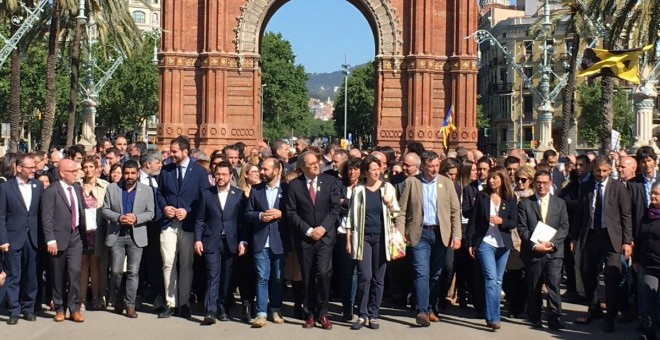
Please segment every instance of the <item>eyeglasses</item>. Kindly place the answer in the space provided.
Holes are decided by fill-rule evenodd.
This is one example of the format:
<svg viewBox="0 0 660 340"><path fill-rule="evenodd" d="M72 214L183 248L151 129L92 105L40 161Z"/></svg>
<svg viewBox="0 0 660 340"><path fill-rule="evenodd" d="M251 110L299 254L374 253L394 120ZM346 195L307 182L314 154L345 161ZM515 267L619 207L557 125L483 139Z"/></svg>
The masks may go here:
<svg viewBox="0 0 660 340"><path fill-rule="evenodd" d="M417 165L415 164L410 164L404 163L403 162L402 167L413 167Z"/></svg>
<svg viewBox="0 0 660 340"><path fill-rule="evenodd" d="M527 182L528 180L528 178L522 177L516 177L516 181L519 182L523 183L523 184Z"/></svg>
<svg viewBox="0 0 660 340"><path fill-rule="evenodd" d="M538 182L537 180L536 184L539 186L550 186L551 182Z"/></svg>

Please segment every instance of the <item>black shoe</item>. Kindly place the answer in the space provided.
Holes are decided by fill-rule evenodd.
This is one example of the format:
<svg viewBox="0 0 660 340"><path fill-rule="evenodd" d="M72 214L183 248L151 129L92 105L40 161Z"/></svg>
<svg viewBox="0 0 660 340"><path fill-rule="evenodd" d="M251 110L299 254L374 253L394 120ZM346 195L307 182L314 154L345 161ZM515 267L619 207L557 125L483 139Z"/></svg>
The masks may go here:
<svg viewBox="0 0 660 340"><path fill-rule="evenodd" d="M359 330L364 326L366 325L366 319L360 318L359 318L351 325L350 329L353 330Z"/></svg>
<svg viewBox="0 0 660 340"><path fill-rule="evenodd" d="M178 316L182 318L188 319L192 317L191 310L190 312L190 307L187 305L183 305L179 307L179 314Z"/></svg>
<svg viewBox="0 0 660 340"><path fill-rule="evenodd" d="M23 319L27 321L36 321L36 315L32 313L24 313L23 315Z"/></svg>
<svg viewBox="0 0 660 340"><path fill-rule="evenodd" d="M216 323L216 319L214 316L210 315L206 315L201 323L202 326L206 326L215 324Z"/></svg>
<svg viewBox="0 0 660 340"><path fill-rule="evenodd" d="M555 331L558 331L566 328L565 324L558 320L554 321L549 321L548 324L548 328Z"/></svg>
<svg viewBox="0 0 660 340"><path fill-rule="evenodd" d="M221 310L216 314L217 320L223 322L230 321L230 319L228 315L225 311L226 310Z"/></svg>
<svg viewBox="0 0 660 340"><path fill-rule="evenodd" d="M301 305L297 304L294 306L293 312L294 318L301 320L305 320L303 314L303 310Z"/></svg>
<svg viewBox="0 0 660 340"><path fill-rule="evenodd" d="M10 325L16 325L18 322L18 318L19 320L18 316L12 316L7 320L7 324Z"/></svg>
<svg viewBox="0 0 660 340"><path fill-rule="evenodd" d="M603 331L606 333L614 333L615 331L614 321L607 320L604 322Z"/></svg>
<svg viewBox="0 0 660 340"><path fill-rule="evenodd" d="M377 320L378 319L370 319L369 322L369 328L373 329L374 330L378 330L379 328L379 324Z"/></svg>
<svg viewBox="0 0 660 340"><path fill-rule="evenodd" d="M249 323L251 319L251 308L249 303L247 303L242 306L242 313L241 318L243 322Z"/></svg>
<svg viewBox="0 0 660 340"><path fill-rule="evenodd" d="M531 327L535 329L542 329L543 327L543 325L541 321L531 321Z"/></svg>
<svg viewBox="0 0 660 340"><path fill-rule="evenodd" d="M176 312L175 308L169 307L170 308L166 308L158 314L158 318L168 318L176 314Z"/></svg>

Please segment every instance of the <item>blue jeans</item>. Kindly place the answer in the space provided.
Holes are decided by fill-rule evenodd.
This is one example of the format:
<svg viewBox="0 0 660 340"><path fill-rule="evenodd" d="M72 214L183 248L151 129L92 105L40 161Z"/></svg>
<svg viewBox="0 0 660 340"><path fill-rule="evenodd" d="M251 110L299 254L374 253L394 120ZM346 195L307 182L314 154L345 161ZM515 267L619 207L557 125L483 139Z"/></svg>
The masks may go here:
<svg viewBox="0 0 660 340"><path fill-rule="evenodd" d="M477 250L478 255L478 259L481 265L484 277L485 295L485 310L486 322L489 324L500 322L500 304L503 275L505 270L509 253L509 249L504 247L496 248L482 241Z"/></svg>
<svg viewBox="0 0 660 340"><path fill-rule="evenodd" d="M262 251L254 253L254 260L257 279L256 288L256 314L263 317L267 317L268 303L270 297L270 307L273 312L279 312L282 305L282 299L284 283L283 276L285 258L285 254L274 254L270 248L264 248Z"/></svg>
<svg viewBox="0 0 660 340"><path fill-rule="evenodd" d="M413 285L414 289L414 294L417 307L417 313L429 314L429 300L434 306L437 301L439 292L440 278L447 250L440 237L439 232L427 229L423 229L419 242L416 246L410 247L410 252L412 259L412 263L415 276Z"/></svg>

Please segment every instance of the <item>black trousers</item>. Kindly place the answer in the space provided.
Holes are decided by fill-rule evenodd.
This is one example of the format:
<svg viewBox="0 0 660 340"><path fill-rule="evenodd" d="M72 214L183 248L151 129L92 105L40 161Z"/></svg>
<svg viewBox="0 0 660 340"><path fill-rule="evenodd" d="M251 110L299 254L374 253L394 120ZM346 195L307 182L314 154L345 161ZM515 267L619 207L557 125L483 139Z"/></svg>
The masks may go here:
<svg viewBox="0 0 660 340"><path fill-rule="evenodd" d="M473 295L473 262L468 252L468 248L466 242L462 242L461 246L458 250L454 251L454 267L456 275L456 286L459 304L463 305L467 303L467 297L468 293Z"/></svg>
<svg viewBox="0 0 660 340"><path fill-rule="evenodd" d="M621 257L620 250L613 249L607 229L603 229L598 232L591 230L588 233L587 237L581 257L581 266L580 266L583 283L587 300L590 305L590 310L595 310L599 309L599 301L596 292L601 259L604 259L605 265L604 273L606 293L607 315L607 321L613 322L618 312L617 297L617 288L619 283L621 267Z"/></svg>
<svg viewBox="0 0 660 340"><path fill-rule="evenodd" d="M547 320L550 322L558 321L561 315L561 304L560 287L561 281L562 259L556 258L550 259L545 256L535 262L526 263L526 269L528 288L528 306L527 311L529 320L533 322L540 322L542 311L542 286L545 282L548 291L547 298Z"/></svg>
<svg viewBox="0 0 660 340"><path fill-rule="evenodd" d="M52 270L52 296L56 311L64 311L65 307L69 309L70 313L80 312L80 285L81 263L83 247L81 238L78 231L73 232L67 249L58 252L57 255L49 257ZM68 280L68 285L67 304L64 306L65 284Z"/></svg>
<svg viewBox="0 0 660 340"><path fill-rule="evenodd" d="M332 276L332 253L333 247L330 245L326 245L323 241L319 240L309 247L300 247L298 253L303 281L303 311L308 318L311 315L319 317L327 314L331 276Z"/></svg>
<svg viewBox="0 0 660 340"><path fill-rule="evenodd" d="M527 303L528 295L528 278L524 269L512 270L508 269L504 274L502 287L506 295L507 305L508 310L511 315L521 314L521 313L525 312L525 307Z"/></svg>
<svg viewBox="0 0 660 340"><path fill-rule="evenodd" d="M569 292L577 293L575 257L570 247L571 240L568 236L564 243L564 257L563 264L567 279L566 284L566 290Z"/></svg>
<svg viewBox="0 0 660 340"><path fill-rule="evenodd" d="M377 234L364 234L363 257L361 261L357 261L358 275L358 285L356 295L356 303L358 304L359 316L366 319L377 319L383 295L385 274L387 265L385 253L384 236L382 232Z"/></svg>
<svg viewBox="0 0 660 340"><path fill-rule="evenodd" d="M161 228L159 223L148 223L147 227L148 245L144 248L140 266L140 275L142 286L141 291L144 291L148 286L149 295L149 299L152 300L159 296L164 299L165 293L163 274L162 268L163 266L160 250L160 238Z"/></svg>

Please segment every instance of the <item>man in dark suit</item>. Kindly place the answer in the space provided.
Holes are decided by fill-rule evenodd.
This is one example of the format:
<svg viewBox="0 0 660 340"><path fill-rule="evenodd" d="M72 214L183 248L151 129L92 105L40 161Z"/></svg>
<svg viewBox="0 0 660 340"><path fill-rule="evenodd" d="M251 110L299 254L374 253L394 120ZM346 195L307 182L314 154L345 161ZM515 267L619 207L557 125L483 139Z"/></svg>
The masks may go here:
<svg viewBox="0 0 660 340"><path fill-rule="evenodd" d="M62 159L58 167L60 180L50 185L43 193L41 204L41 220L44 237L47 247L47 252L51 255L50 262L52 270L52 295L56 313L53 321L62 322L65 318L63 297L65 293L64 282L68 280L67 302L66 306L70 312L70 319L75 322L85 322L80 312L80 279L82 252L87 246L84 201L81 187L77 182L78 166L73 160Z"/></svg>
<svg viewBox="0 0 660 340"><path fill-rule="evenodd" d="M222 321L229 321L227 311L229 307L226 302L232 297L230 289L233 266L237 251L239 256L245 255L246 249L245 244L239 241L239 219L243 211L243 191L236 187L230 185L232 167L230 163L223 161L215 166L214 171L216 185L203 190L199 211L196 218L194 237L194 249L197 254L204 257L207 270L207 289L205 299L205 315L202 325L213 325L216 321L216 317Z"/></svg>
<svg viewBox="0 0 660 340"><path fill-rule="evenodd" d="M22 314L24 319L30 321L35 321L34 308L37 296L38 284L37 268L38 258L38 219L40 199L43 192L43 187L40 181L35 179L36 162L29 154L23 154L16 160L16 167L17 175L15 179L11 179L0 186L0 251L5 252L5 270L7 274L7 294L9 317L7 323L11 325L17 324L19 315Z"/></svg>
<svg viewBox="0 0 660 340"><path fill-rule="evenodd" d="M542 170L535 173L534 179L535 195L522 200L518 204L518 232L522 241L520 257L525 264L527 276L528 290L528 306L527 310L528 318L534 328L542 328L541 318L542 306L542 286L544 282L548 290L548 308L547 312L548 328L558 330L565 328L560 320L561 314L561 304L560 289L564 240L568 234L569 224L565 201L549 193L552 183L549 172ZM557 230L555 234L551 239L531 239L540 221Z"/></svg>
<svg viewBox="0 0 660 340"><path fill-rule="evenodd" d="M158 205L163 212L164 220L162 227L160 243L163 262L163 272L167 307L159 314L159 318L168 318L177 312L180 317L187 318L191 317L189 299L193 277L194 241L194 233L197 211L201 205L202 197L202 191L209 187L208 175L205 169L191 160L189 156L190 144L186 137L180 136L173 139L170 144L170 156L173 162L163 167L159 177L157 197Z"/></svg>
<svg viewBox="0 0 660 340"><path fill-rule="evenodd" d="M651 185L658 180L657 173L657 156L653 148L649 146L642 146L636 151L636 155L635 157L639 166L639 172L632 182L643 184L645 191L645 207L649 207L650 201Z"/></svg>
<svg viewBox="0 0 660 340"><path fill-rule="evenodd" d="M107 189L102 210L102 214L109 224L105 241L106 245L111 248L112 262L112 278L116 292L115 312L119 314L126 310L126 316L130 318L138 318L135 308L136 298L139 281L139 271L143 250L148 243L146 223L152 220L154 215L154 203L153 192L150 187L138 182L138 163L130 158L122 165L122 182L111 184ZM122 279L124 275L123 265L126 260L127 266L125 287L122 287Z"/></svg>
<svg viewBox="0 0 660 340"><path fill-rule="evenodd" d="M578 220L575 225L580 227L573 230L571 237L582 251L581 258L581 272L587 300L590 305L588 312L585 316L577 319L575 323L586 324L602 316L596 291L601 260L605 259L605 279L607 311L604 327L605 332L614 332L614 321L618 311L617 298L617 287L619 282L621 267L621 255L628 259L632 252L632 238L631 201L630 196L624 184L610 178L611 166L609 158L605 156L598 156L594 161L594 181L587 182L578 199L578 208L580 212L575 216Z"/></svg>
<svg viewBox="0 0 660 340"><path fill-rule="evenodd" d="M274 158L267 158L262 162L260 171L263 182L253 188L248 201L245 214L248 221L252 226L248 241L252 243L257 277L256 300L256 317L251 326L255 328L260 328L266 326L267 308L270 299L270 306L273 323L280 324L284 322L280 314L284 284L283 274L286 254L290 249L290 244L288 228L283 214L287 193L286 184L281 182L282 164Z"/></svg>
<svg viewBox="0 0 660 340"><path fill-rule="evenodd" d="M303 280L303 306L307 321L303 324L303 328L314 328L316 316L324 329L331 329L332 325L327 316L330 283L332 270L332 251L336 236L336 228L335 224L340 212L340 193L335 179L329 176L320 174L320 161L319 156L311 152L305 151L298 157L298 168L302 169L304 174L290 183L286 206L287 216L294 232Z"/></svg>

